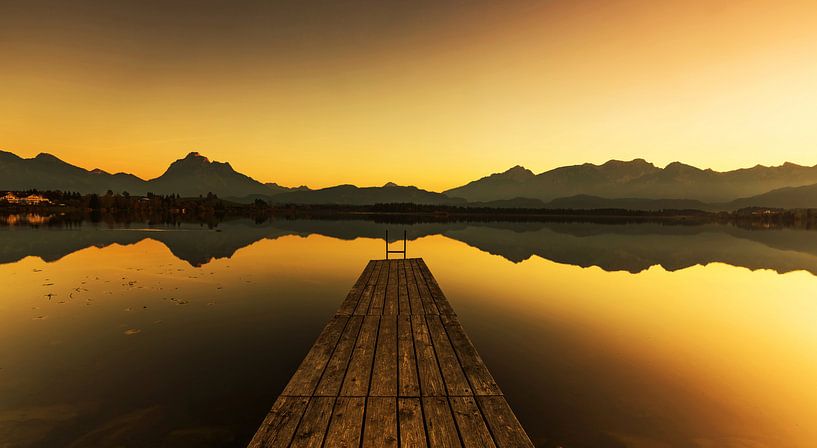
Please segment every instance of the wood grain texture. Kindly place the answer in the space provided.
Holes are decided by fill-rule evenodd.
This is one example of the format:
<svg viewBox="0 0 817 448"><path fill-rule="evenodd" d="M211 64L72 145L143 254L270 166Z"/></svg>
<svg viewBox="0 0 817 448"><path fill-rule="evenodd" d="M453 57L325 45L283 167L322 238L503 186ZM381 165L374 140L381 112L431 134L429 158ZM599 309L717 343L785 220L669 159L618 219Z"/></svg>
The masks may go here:
<svg viewBox="0 0 817 448"><path fill-rule="evenodd" d="M501 392L498 386L468 337L465 333L456 316L450 315L441 315L440 317L456 353L475 395L499 395Z"/></svg>
<svg viewBox="0 0 817 448"><path fill-rule="evenodd" d="M370 386L369 396L392 397L397 397L398 374L397 335L397 325L396 316L384 315L380 318L380 325Z"/></svg>
<svg viewBox="0 0 817 448"><path fill-rule="evenodd" d="M248 446L250 448L273 447L282 447L289 446L299 422L307 406L309 399L304 397L281 397L276 402L264 420Z"/></svg>
<svg viewBox="0 0 817 448"><path fill-rule="evenodd" d="M340 392L340 396L365 396L368 394L369 382L372 370L380 316L366 315L364 320L354 348Z"/></svg>
<svg viewBox="0 0 817 448"><path fill-rule="evenodd" d="M363 320L363 316L351 316L337 345L329 360L314 394L317 396L337 396L347 372L348 364L358 337Z"/></svg>
<svg viewBox="0 0 817 448"><path fill-rule="evenodd" d="M401 315L397 317L398 331L398 394L402 397L418 397L420 394L420 389L418 375L411 320L411 315Z"/></svg>
<svg viewBox="0 0 817 448"><path fill-rule="evenodd" d="M458 427L464 448L493 448L496 446L474 397L449 397L449 399L456 423Z"/></svg>
<svg viewBox="0 0 817 448"><path fill-rule="evenodd" d="M398 398L398 415L400 446L402 448L407 448L426 447L427 445L424 420L420 398Z"/></svg>
<svg viewBox="0 0 817 448"><path fill-rule="evenodd" d="M375 292L375 287L378 281L380 272L384 267L386 262L382 260L376 260L371 273L361 293L361 295L353 314L358 315L367 315Z"/></svg>
<svg viewBox="0 0 817 448"><path fill-rule="evenodd" d="M326 447L349 448L359 448L365 407L365 398L361 397L339 397L336 401L324 444Z"/></svg>
<svg viewBox="0 0 817 448"><path fill-rule="evenodd" d="M504 448L533 446L456 316L438 284L422 259L370 261L334 316L330 319L249 443L250 447L425 447L473 447Z"/></svg>
<svg viewBox="0 0 817 448"><path fill-rule="evenodd" d="M282 395L289 396L311 396L338 341L349 318L345 316L334 316L327 324L283 391Z"/></svg>
<svg viewBox="0 0 817 448"><path fill-rule="evenodd" d="M367 283L377 261L371 260L367 264L364 270L359 277L338 310L336 314L343 315L349 315L353 314L364 288Z"/></svg>
<svg viewBox="0 0 817 448"><path fill-rule="evenodd" d="M412 315L411 320L413 332L417 366L421 392L422 396L445 396L445 387L443 383L434 349L428 331L425 316L419 315Z"/></svg>
<svg viewBox="0 0 817 448"><path fill-rule="evenodd" d="M449 396L457 396L472 395L472 390L449 340L447 333L441 321L439 315L428 315L426 319L429 331L435 350L446 387Z"/></svg>
<svg viewBox="0 0 817 448"><path fill-rule="evenodd" d="M426 426L427 435L429 447L434 448L456 448L462 446L456 425L447 398L443 397L424 397L422 400Z"/></svg>
<svg viewBox="0 0 817 448"><path fill-rule="evenodd" d="M526 447L533 448L533 444L529 438L503 396L479 396L477 400L481 409L486 422L494 438L496 445L500 448L519 448Z"/></svg>
<svg viewBox="0 0 817 448"><path fill-rule="evenodd" d="M335 402L335 397L312 397L306 409L290 446L294 448L321 448L328 426Z"/></svg>
<svg viewBox="0 0 817 448"><path fill-rule="evenodd" d="M396 397L368 397L366 407L362 448L394 448L398 446L397 409L397 401Z"/></svg>

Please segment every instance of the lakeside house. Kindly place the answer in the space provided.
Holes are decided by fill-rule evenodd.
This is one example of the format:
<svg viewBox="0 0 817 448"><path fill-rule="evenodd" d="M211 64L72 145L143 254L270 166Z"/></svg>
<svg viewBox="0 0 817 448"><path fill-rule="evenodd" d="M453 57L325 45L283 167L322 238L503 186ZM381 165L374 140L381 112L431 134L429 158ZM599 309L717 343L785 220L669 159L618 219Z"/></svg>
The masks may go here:
<svg viewBox="0 0 817 448"><path fill-rule="evenodd" d="M52 202L47 198L39 194L31 194L27 196L23 197L19 197L12 192L7 192L1 199L0 197L0 202L6 202L10 204L29 205L38 205L51 204Z"/></svg>

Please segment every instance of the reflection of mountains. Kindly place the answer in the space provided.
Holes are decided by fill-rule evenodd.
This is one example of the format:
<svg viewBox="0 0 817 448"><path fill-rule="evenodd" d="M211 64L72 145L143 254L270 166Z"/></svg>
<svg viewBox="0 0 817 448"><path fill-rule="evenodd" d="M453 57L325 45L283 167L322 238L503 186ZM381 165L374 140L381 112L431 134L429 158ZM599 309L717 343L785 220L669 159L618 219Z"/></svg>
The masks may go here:
<svg viewBox="0 0 817 448"><path fill-rule="evenodd" d="M411 239L437 234L460 241L486 252L501 256L513 262L520 262L534 255L557 262L585 267L596 266L608 271L639 272L657 264L668 270L682 269L693 265L720 262L751 269L772 269L778 272L805 270L817 275L817 234L803 230L790 229L768 230L747 230L730 225L712 224L688 225L665 225L657 223L623 224L537 222L493 222L489 223L462 222L414 224L407 226ZM0 263L14 262L26 256L37 256L51 262L73 252L88 247L102 247L112 244L132 244L147 238L163 242L175 256L199 267L215 258L229 258L239 249L262 239L274 239L282 236L318 234L339 239L382 238L384 225L373 221L355 220L281 220L258 224L246 220L221 222L216 230L190 224L161 230L140 228L114 229L89 225L49 230L19 227L0 232Z"/></svg>

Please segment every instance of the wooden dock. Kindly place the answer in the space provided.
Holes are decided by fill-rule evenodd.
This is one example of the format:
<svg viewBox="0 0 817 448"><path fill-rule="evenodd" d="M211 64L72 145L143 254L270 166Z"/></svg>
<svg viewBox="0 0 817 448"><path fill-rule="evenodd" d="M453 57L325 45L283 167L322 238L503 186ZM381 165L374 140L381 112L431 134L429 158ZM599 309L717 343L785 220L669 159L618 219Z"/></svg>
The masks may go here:
<svg viewBox="0 0 817 448"><path fill-rule="evenodd" d="M451 306L422 259L371 260L334 316L329 321L258 429L248 447L447 447L486 448L534 447L458 320Z"/></svg>

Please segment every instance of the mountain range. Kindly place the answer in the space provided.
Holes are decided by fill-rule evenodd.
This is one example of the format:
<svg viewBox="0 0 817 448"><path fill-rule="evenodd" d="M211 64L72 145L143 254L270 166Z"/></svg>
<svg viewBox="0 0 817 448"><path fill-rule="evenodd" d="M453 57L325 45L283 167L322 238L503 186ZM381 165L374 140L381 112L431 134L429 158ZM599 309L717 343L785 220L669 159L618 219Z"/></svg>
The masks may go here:
<svg viewBox="0 0 817 448"><path fill-rule="evenodd" d="M286 187L273 183L262 183L235 170L229 163L212 161L195 151L173 162L161 176L147 181L129 173L109 173L100 169L88 170L65 162L50 154L42 153L32 158L22 158L10 152L0 151L0 190L25 190L29 189L77 191L83 193L103 193L109 190L140 195L148 193L173 194L190 197L211 193L240 202L249 202L258 198L275 203L364 205L378 203L408 203L442 205L483 206L501 208L540 208L585 209L589 208L726 210L750 206L793 208L817 208L817 168L788 163L773 167L762 166L723 172L698 168L675 161L662 169L643 159L627 161L612 160L600 165L586 164L561 167L537 174L519 165L504 172L493 174L441 193L410 186L400 186L390 182L380 187L362 187L342 185L312 190L305 186Z"/></svg>
<svg viewBox="0 0 817 448"><path fill-rule="evenodd" d="M688 199L712 203L725 202L761 194L780 188L817 184L817 166L809 167L788 163L774 167L759 166L723 172L698 168L678 162L671 163L662 169L640 158L630 161L612 160L600 165L586 164L561 167L537 174L520 166L476 180L465 185L445 191L448 196L464 198L469 201L489 201L520 197L549 201L560 198L582 195L610 198L680 199Z"/></svg>

